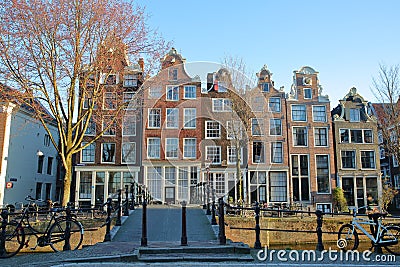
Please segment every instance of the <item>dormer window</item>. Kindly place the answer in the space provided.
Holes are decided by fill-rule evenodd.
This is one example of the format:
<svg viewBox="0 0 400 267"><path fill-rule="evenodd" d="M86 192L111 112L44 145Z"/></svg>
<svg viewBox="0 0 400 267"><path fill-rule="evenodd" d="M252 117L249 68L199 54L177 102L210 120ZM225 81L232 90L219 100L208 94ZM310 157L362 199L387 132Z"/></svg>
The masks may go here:
<svg viewBox="0 0 400 267"><path fill-rule="evenodd" d="M349 121L352 122L359 122L360 120L360 109L355 108L351 108L350 110L350 114L349 114L350 116Z"/></svg>
<svg viewBox="0 0 400 267"><path fill-rule="evenodd" d="M304 88L304 99L311 99L312 97L312 89L310 88Z"/></svg>
<svg viewBox="0 0 400 267"><path fill-rule="evenodd" d="M170 81L177 81L178 79L178 69L176 68L170 68L168 73L169 75L169 77L168 77Z"/></svg>
<svg viewBox="0 0 400 267"><path fill-rule="evenodd" d="M123 86L126 87L136 87L137 85L137 75L129 74L125 75L124 74Z"/></svg>
<svg viewBox="0 0 400 267"><path fill-rule="evenodd" d="M269 92L269 83L261 83L261 88L263 92Z"/></svg>
<svg viewBox="0 0 400 267"><path fill-rule="evenodd" d="M109 73L111 74L106 73L102 73L100 76L100 84L113 85L114 85L118 83L118 78L116 74L114 73Z"/></svg>

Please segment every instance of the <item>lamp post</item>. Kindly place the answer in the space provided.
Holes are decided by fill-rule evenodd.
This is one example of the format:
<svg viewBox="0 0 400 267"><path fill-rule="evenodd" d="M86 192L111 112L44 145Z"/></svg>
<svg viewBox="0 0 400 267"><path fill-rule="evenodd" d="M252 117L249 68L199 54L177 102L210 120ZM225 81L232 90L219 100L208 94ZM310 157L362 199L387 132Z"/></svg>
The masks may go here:
<svg viewBox="0 0 400 267"><path fill-rule="evenodd" d="M207 181L207 210L206 215L211 215L210 202L210 180L209 165L206 165Z"/></svg>

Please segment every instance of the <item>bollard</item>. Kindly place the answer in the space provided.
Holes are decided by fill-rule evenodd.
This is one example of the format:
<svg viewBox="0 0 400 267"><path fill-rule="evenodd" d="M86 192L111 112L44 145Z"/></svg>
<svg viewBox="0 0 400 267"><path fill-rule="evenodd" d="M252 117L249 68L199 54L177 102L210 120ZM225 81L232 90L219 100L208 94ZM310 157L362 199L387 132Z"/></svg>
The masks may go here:
<svg viewBox="0 0 400 267"><path fill-rule="evenodd" d="M257 201L255 204L255 219L256 223L255 228L255 232L256 238L254 246L255 249L261 249L260 234L260 230L259 219L260 209L259 204Z"/></svg>
<svg viewBox="0 0 400 267"><path fill-rule="evenodd" d="M65 242L63 247L63 251L67 251L71 250L70 242L71 230L71 210L70 206L67 206L66 211L66 226L64 234L65 234L65 238L64 240Z"/></svg>
<svg viewBox="0 0 400 267"><path fill-rule="evenodd" d="M322 239L322 229L323 217L323 213L321 210L317 210L316 212L317 220L317 229L316 229L318 241L316 248L317 251L323 251L324 249L324 247Z"/></svg>
<svg viewBox="0 0 400 267"><path fill-rule="evenodd" d="M217 225L215 214L216 213L215 200L213 200L212 205L212 213L211 224L213 225Z"/></svg>
<svg viewBox="0 0 400 267"><path fill-rule="evenodd" d="M147 203L145 198L143 201L142 218L142 229L141 246L145 247L146 246L147 246L147 211Z"/></svg>
<svg viewBox="0 0 400 267"><path fill-rule="evenodd" d="M211 215L210 199L210 186L208 183L207 188L207 208L206 215Z"/></svg>
<svg viewBox="0 0 400 267"><path fill-rule="evenodd" d="M187 240L186 220L186 201L183 201L182 204L182 227L181 242L181 246L186 246L188 245Z"/></svg>
<svg viewBox="0 0 400 267"><path fill-rule="evenodd" d="M122 225L121 220L121 203L122 197L121 199L122 190L120 189L118 189L118 198L117 202L118 201L116 209L117 213L116 226L120 226Z"/></svg>
<svg viewBox="0 0 400 267"><path fill-rule="evenodd" d="M219 199L219 234L218 234L220 245L226 245L225 227L224 216L224 204L225 204L222 197L220 198Z"/></svg>
<svg viewBox="0 0 400 267"><path fill-rule="evenodd" d="M104 240L104 242L108 242L111 241L111 236L110 232L111 228L111 211L112 199L110 198L108 198L106 203L107 207L107 211L106 226L106 232Z"/></svg>
<svg viewBox="0 0 400 267"><path fill-rule="evenodd" d="M6 256L7 252L5 247L6 235L6 226L8 222L8 210L3 210L1 214L2 220L1 228L0 243L0 256Z"/></svg>
<svg viewBox="0 0 400 267"><path fill-rule="evenodd" d="M125 185L125 203L124 214L122 215L127 216L129 216L129 191L128 193L129 189L129 186L127 185Z"/></svg>
<svg viewBox="0 0 400 267"><path fill-rule="evenodd" d="M130 194L131 192L131 201L130 210L134 210L135 208L135 187L134 189L135 184L133 183L131 183Z"/></svg>

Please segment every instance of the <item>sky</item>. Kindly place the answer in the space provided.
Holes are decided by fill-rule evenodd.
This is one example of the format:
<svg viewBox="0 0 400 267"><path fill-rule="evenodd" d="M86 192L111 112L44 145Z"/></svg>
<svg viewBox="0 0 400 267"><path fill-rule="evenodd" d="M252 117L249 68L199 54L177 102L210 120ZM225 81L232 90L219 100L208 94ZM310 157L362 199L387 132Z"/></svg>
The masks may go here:
<svg viewBox="0 0 400 267"><path fill-rule="evenodd" d="M177 0L138 0L138 4L145 7L149 16L148 25L153 29L157 29L182 55L189 62L205 61L218 62L229 56L242 58L251 72L255 74L266 64L272 73L276 89L284 85L286 93L290 91L293 78L293 71L298 70L303 66L310 66L319 72L319 81L323 88L322 94L329 95L332 108L339 104L338 100L344 97L351 87L356 87L359 92L367 101L377 102L372 92L372 77L378 76L379 64L391 65L399 64L400 31L400 1L395 0L391 1L385 0L380 1L360 0L313 1L309 0L297 1L281 0L247 1L203 0L199 1Z"/></svg>

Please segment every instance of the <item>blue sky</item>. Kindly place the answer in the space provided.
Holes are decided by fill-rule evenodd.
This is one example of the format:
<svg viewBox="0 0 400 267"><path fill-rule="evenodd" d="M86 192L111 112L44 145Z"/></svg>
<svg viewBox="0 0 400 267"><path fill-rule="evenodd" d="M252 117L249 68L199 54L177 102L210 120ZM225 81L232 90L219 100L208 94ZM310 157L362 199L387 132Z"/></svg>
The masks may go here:
<svg viewBox="0 0 400 267"><path fill-rule="evenodd" d="M157 29L168 40L173 41L173 45L189 62L202 61L220 62L226 56L242 57L248 68L255 73L266 63L273 74L276 87L285 86L285 91L289 93L292 82L293 72L308 64L319 72L319 80L324 89L323 93L330 96L332 107L336 106L341 98L354 86L368 100L374 102L374 97L371 91L372 77L377 75L380 62L389 65L400 63L399 57L400 1L371 1L367 0L327 1L291 1L287 0L273 1L215 1L141 0L136 2L145 6L150 17L148 21L150 27Z"/></svg>

